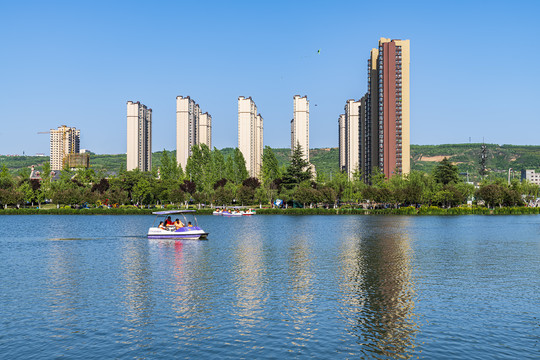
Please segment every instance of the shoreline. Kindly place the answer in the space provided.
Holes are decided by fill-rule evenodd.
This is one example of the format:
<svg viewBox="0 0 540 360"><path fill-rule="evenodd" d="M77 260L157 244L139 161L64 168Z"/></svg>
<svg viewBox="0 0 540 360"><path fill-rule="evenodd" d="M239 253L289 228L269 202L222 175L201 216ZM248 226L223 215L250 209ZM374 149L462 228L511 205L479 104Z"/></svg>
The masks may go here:
<svg viewBox="0 0 540 360"><path fill-rule="evenodd" d="M443 215L453 216L458 215L529 215L540 214L540 207L503 207L491 209L483 207L468 207L440 208L431 206L418 208L410 207L379 209L363 209L343 208L335 209L313 208L300 208L278 209L267 208L261 209L253 208L257 215L408 215L412 216ZM153 215L152 211L160 211L165 209L131 209L127 208L107 209L94 208L90 209L47 209L22 208L18 209L0 209L0 216L3 215ZM212 215L213 209L197 209L196 215Z"/></svg>

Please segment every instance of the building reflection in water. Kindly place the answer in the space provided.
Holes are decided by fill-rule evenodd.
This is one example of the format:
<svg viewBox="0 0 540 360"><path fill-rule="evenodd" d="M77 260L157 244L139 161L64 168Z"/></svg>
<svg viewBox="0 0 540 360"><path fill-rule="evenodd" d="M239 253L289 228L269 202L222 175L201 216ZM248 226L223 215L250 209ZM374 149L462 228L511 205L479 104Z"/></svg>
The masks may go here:
<svg viewBox="0 0 540 360"><path fill-rule="evenodd" d="M315 299L313 279L314 275L312 267L312 257L309 238L299 225L298 235L294 238L288 252L287 265L288 277L287 296L286 317L291 323L292 328L287 331L287 336L292 346L301 347L306 346L313 336L317 326L314 323L315 312L313 303Z"/></svg>
<svg viewBox="0 0 540 360"><path fill-rule="evenodd" d="M246 222L246 226L239 232L240 236L237 241L234 257L235 257L233 274L234 288L236 300L234 307L234 315L238 322L238 328L241 335L248 335L252 328L264 320L263 312L267 297L264 287L265 279L265 272L263 254L263 241L258 231L250 226Z"/></svg>
<svg viewBox="0 0 540 360"><path fill-rule="evenodd" d="M352 232L355 236L347 237L342 246L343 280L341 284L343 295L343 314L348 325L349 333L356 337L363 356L371 358L411 358L416 350L415 338L419 328L417 317L414 312L416 295L412 274L412 252L409 238L406 231L409 219L405 217L369 217L369 227Z"/></svg>
<svg viewBox="0 0 540 360"><path fill-rule="evenodd" d="M80 330L77 327L79 323L80 309L86 307L88 300L84 293L83 285L85 273L80 262L80 251L77 251L77 247L67 245L62 241L54 241L49 244L47 256L48 261L46 271L48 278L47 288L48 292L46 296L49 308L47 314L53 337L60 338L68 337L72 334Z"/></svg>
<svg viewBox="0 0 540 360"><path fill-rule="evenodd" d="M150 268L149 259L148 248L139 245L137 241L125 241L121 250L121 266L119 270L122 278L121 283L123 288L119 294L123 299L123 314L127 325L118 335L119 341L125 344L131 344L135 347L145 347L152 342L151 320L154 307L151 266Z"/></svg>
<svg viewBox="0 0 540 360"><path fill-rule="evenodd" d="M196 339L198 339L200 334L205 327L206 309L209 308L208 302L210 301L208 291L202 280L207 272L206 266L206 262L201 260L199 251L205 243L197 241L176 241L170 242L162 250L168 249L173 256L171 260L170 269L162 269L160 273L171 273L171 288L166 292L170 298L166 299L171 308L174 319L172 324L175 329L175 333L174 337L182 342L192 342Z"/></svg>

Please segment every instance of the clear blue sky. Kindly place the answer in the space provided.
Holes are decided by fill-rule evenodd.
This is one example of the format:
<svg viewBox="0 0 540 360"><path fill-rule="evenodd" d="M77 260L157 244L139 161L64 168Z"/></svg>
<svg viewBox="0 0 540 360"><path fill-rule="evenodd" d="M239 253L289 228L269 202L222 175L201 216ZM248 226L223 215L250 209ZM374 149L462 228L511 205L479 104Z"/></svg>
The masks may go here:
<svg viewBox="0 0 540 360"><path fill-rule="evenodd" d="M0 28L0 154L49 153L49 137L36 134L63 124L81 129L81 147L100 153L126 153L126 100L140 101L153 109L153 150L175 149L175 97L188 94L213 116L213 144L219 148L237 146L237 96L252 96L264 118L264 143L272 147L289 147L293 94L307 95L310 101L310 147L338 147L337 120L348 98L359 99L366 91L367 60L371 48L377 47L379 37L411 40L411 144L463 143L468 141L507 144L540 145L540 46L537 41L540 34L540 1L387 1L383 3L375 1L214 2L192 1L3 1Z"/></svg>

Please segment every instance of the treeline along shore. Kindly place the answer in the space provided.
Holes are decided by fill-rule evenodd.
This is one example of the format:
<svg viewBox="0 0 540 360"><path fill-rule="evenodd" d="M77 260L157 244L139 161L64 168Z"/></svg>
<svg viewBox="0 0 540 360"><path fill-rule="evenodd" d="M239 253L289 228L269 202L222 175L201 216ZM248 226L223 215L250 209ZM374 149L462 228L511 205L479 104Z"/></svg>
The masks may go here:
<svg viewBox="0 0 540 360"><path fill-rule="evenodd" d="M487 169L478 182L470 181L469 175L460 174L458 167L444 156L430 171L413 170L408 174L396 174L388 179L380 172L366 175L355 171L350 178L347 173L337 171L330 174L323 172L312 173L300 147L296 147L283 166L272 149L265 147L260 178L249 177L242 154L237 148L225 156L222 151L202 146L194 146L185 168L179 166L169 152L163 151L160 157L160 166L148 172L120 170L114 174L92 168L64 169L53 178L48 163L43 164L43 171L39 177L22 172L14 175L3 163L0 167L0 213L23 212L25 208L38 208L37 213L137 214L144 213L143 208L170 209L185 208L189 205L197 208L246 206L261 209L258 213L317 214L402 214L535 213L534 207L540 206L538 185L517 178L503 177ZM280 205L286 209L274 209L274 204Z"/></svg>
<svg viewBox="0 0 540 360"><path fill-rule="evenodd" d="M425 207L411 207L376 209L348 208L327 209L325 208L304 208L306 209L292 208L283 209L275 208L269 208L255 209L257 215L529 215L540 214L540 207L503 207L491 209L490 208L474 206L466 206L450 208L442 208L434 206L427 206ZM40 209L34 208L10 208L6 209L0 209L0 215L152 215L152 212L160 209L134 209L118 208L114 209L96 208L75 209L67 208ZM201 209L196 211L196 215L212 215L213 209Z"/></svg>

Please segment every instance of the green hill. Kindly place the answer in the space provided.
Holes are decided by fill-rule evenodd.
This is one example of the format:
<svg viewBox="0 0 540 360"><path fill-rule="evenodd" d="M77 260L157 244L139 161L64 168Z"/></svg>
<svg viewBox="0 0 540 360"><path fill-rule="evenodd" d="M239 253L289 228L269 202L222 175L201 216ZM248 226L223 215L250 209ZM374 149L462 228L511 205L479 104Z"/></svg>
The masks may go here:
<svg viewBox="0 0 540 360"><path fill-rule="evenodd" d="M411 169L430 172L442 158L446 157L456 164L461 172L467 172L473 175L477 175L480 169L479 161L482 144L445 144L441 145L411 145ZM516 171L524 169L531 169L540 170L540 146L508 145L487 144L487 167L490 172L504 174L511 168ZM338 171L339 153L338 148L319 148L310 150L310 159L318 171L328 174ZM43 162L48 161L49 157L37 156L0 156L0 166L5 164L13 174L22 170L28 172L31 165L36 165L39 170ZM118 172L126 164L126 154L103 155L91 155L90 160L91 166L95 169L110 172ZM273 149L281 167L287 165L290 149L286 148ZM153 165L160 166L161 151L153 153ZM234 148L223 148L222 152L225 157L232 155ZM168 156L175 157L175 151L170 151Z"/></svg>

